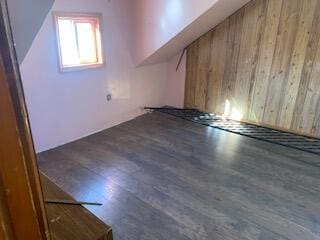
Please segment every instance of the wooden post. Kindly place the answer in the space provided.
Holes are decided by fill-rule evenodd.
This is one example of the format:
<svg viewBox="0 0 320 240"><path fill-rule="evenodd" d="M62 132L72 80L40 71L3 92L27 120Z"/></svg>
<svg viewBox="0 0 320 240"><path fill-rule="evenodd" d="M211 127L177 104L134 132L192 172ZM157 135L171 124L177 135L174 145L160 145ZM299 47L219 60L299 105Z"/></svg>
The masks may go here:
<svg viewBox="0 0 320 240"><path fill-rule="evenodd" d="M50 239L39 175L29 124L20 77L19 68L16 57L9 21L6 2L5 0L0 0L0 102L0 202L0 217L0 223L5 223L4 228L1 224L0 235L7 237L3 239L26 240Z"/></svg>

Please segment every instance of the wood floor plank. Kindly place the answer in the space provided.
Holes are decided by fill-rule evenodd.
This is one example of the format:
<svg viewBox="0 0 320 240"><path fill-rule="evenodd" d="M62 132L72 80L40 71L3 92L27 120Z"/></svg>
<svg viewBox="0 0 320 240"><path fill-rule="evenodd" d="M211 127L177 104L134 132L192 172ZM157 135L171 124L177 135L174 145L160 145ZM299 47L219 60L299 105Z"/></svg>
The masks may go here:
<svg viewBox="0 0 320 240"><path fill-rule="evenodd" d="M232 170L236 172L231 172L227 169L221 170L219 171L219 165L210 162L210 157L197 152L196 153L198 156L198 160L202 160L197 164L198 169L205 160L205 168L208 168L210 165L210 171L218 172L228 171L230 175L233 175L234 179L243 178L242 172L246 172L250 178L242 181L246 181L246 185L250 186L251 191L255 191L255 190L259 184L263 186L268 189L268 194L275 192L276 195L283 198L281 195L284 189L275 187L273 190L267 186L264 186L264 182L268 182L271 186L275 185L279 182L285 182L286 187L289 193L292 188L293 187L301 190L300 195L303 191L303 195L308 195L311 197L316 192L320 190L317 186L315 189L310 188L310 191L304 192L304 190L308 184L314 183L315 179L304 176L300 179L296 177L297 178L289 178L295 172L287 171L287 169L284 173L282 168L277 168L277 165L268 164L264 165L264 163L259 161L252 167L253 161L247 164L246 161L241 162L241 167L237 162L236 168ZM191 146L185 146L185 148L181 148L175 144L176 152L172 153L172 157L177 156L182 159L188 159L188 155L182 155L178 153L188 153ZM282 199L287 202L293 199L297 198L301 201L306 201L306 199L302 199L299 195L293 192L287 200L286 198ZM193 169L189 166L185 164L180 167L187 171L188 168ZM213 182L219 182L220 179L224 179L223 175L216 179L212 179ZM265 192L266 189L258 187L257 191L261 193ZM307 184L300 189L299 182L303 181ZM298 208L301 203L297 202L287 208L292 208L295 204ZM317 198L314 198L313 206L317 206ZM223 159L223 158L219 153L215 153L216 157ZM271 172L273 173L272 177L263 171L268 169L267 173ZM163 152L169 153L172 152L167 149ZM142 143L143 141L141 138L136 141ZM311 209L309 214L312 214L313 209ZM168 161L173 164L174 160L173 160ZM198 175L196 170L194 170L196 176ZM269 178L273 178L274 181L270 181ZM160 144L154 143L155 147ZM250 154L246 155L250 158ZM254 181L250 181L250 179L254 179ZM225 183L221 182L220 184L222 185ZM217 166L218 169L214 170ZM262 177L261 181L258 180ZM239 173L239 168L241 170ZM258 183L256 185L257 179ZM182 176L185 174L184 172ZM304 211L304 207L302 210ZM175 163L178 164L179 162Z"/></svg>
<svg viewBox="0 0 320 240"><path fill-rule="evenodd" d="M46 152L39 154L39 164L42 171L67 192L77 199L86 201L103 202L103 207L91 206L87 208L100 218L112 225L115 239L237 239L251 240L256 239L298 240L305 239L320 239L320 207L318 203L320 195L320 179L319 175L320 161L317 156L303 152L248 138L238 135L198 125L160 113L151 113L112 128Z"/></svg>
<svg viewBox="0 0 320 240"><path fill-rule="evenodd" d="M49 222L49 227L52 239L55 240L75 240L73 239L82 240L112 240L112 232L111 228L96 217L82 206L71 205L57 204L46 203L45 205ZM45 176L46 175L41 174L41 182L43 187L45 199L49 199L68 200L75 201L71 196L67 194L59 188Z"/></svg>

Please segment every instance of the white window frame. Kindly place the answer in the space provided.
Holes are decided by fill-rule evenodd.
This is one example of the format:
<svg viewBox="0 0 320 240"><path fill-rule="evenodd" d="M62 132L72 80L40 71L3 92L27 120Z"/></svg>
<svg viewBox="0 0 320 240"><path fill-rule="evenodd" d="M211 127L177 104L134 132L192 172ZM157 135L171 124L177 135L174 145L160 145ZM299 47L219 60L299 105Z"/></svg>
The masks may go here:
<svg viewBox="0 0 320 240"><path fill-rule="evenodd" d="M103 40L102 28L103 30L102 14L100 13L86 13L72 12L68 12L54 11L53 14L53 18L54 22L56 39L58 55L58 63L60 72L80 71L81 70L100 68L105 67L105 53L103 45L104 41ZM101 45L101 52L100 50L101 58L101 62L97 63L85 64L79 64L72 66L65 66L63 65L61 49L60 42L60 36L59 32L58 19L60 18L79 18L80 21L81 19L82 18L87 19L89 18L98 19Z"/></svg>

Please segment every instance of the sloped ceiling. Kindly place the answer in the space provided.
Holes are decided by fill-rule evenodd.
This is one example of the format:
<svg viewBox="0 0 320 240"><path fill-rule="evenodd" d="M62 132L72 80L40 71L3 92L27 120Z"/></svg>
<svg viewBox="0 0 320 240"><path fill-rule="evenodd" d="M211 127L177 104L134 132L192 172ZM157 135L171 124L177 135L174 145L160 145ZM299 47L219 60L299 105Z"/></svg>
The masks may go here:
<svg viewBox="0 0 320 240"><path fill-rule="evenodd" d="M133 13L130 32L132 41L131 46L136 65L144 65L165 62L203 34L212 28L247 3L250 0L203 0L200 2L196 0L125 0L126 3ZM24 59L45 18L52 7L54 0L7 0L9 9L9 13L15 41L18 60L20 64Z"/></svg>
<svg viewBox="0 0 320 240"><path fill-rule="evenodd" d="M168 61L170 59L195 40L228 17L251 0L160 0L135 0L133 26L133 31L134 39L132 49L136 64L140 66L150 64Z"/></svg>
<svg viewBox="0 0 320 240"><path fill-rule="evenodd" d="M55 0L7 0L8 4L10 19L13 32L13 36L15 41L18 60L20 64L26 55L45 18L50 10Z"/></svg>

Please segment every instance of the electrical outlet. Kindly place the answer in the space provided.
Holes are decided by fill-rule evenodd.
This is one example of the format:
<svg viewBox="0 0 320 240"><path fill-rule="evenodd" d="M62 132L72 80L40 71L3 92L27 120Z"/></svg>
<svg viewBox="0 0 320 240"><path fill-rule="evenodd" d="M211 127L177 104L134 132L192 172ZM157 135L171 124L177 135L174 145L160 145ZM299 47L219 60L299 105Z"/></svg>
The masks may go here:
<svg viewBox="0 0 320 240"><path fill-rule="evenodd" d="M107 101L111 101L112 99L112 95L111 94L107 94Z"/></svg>

